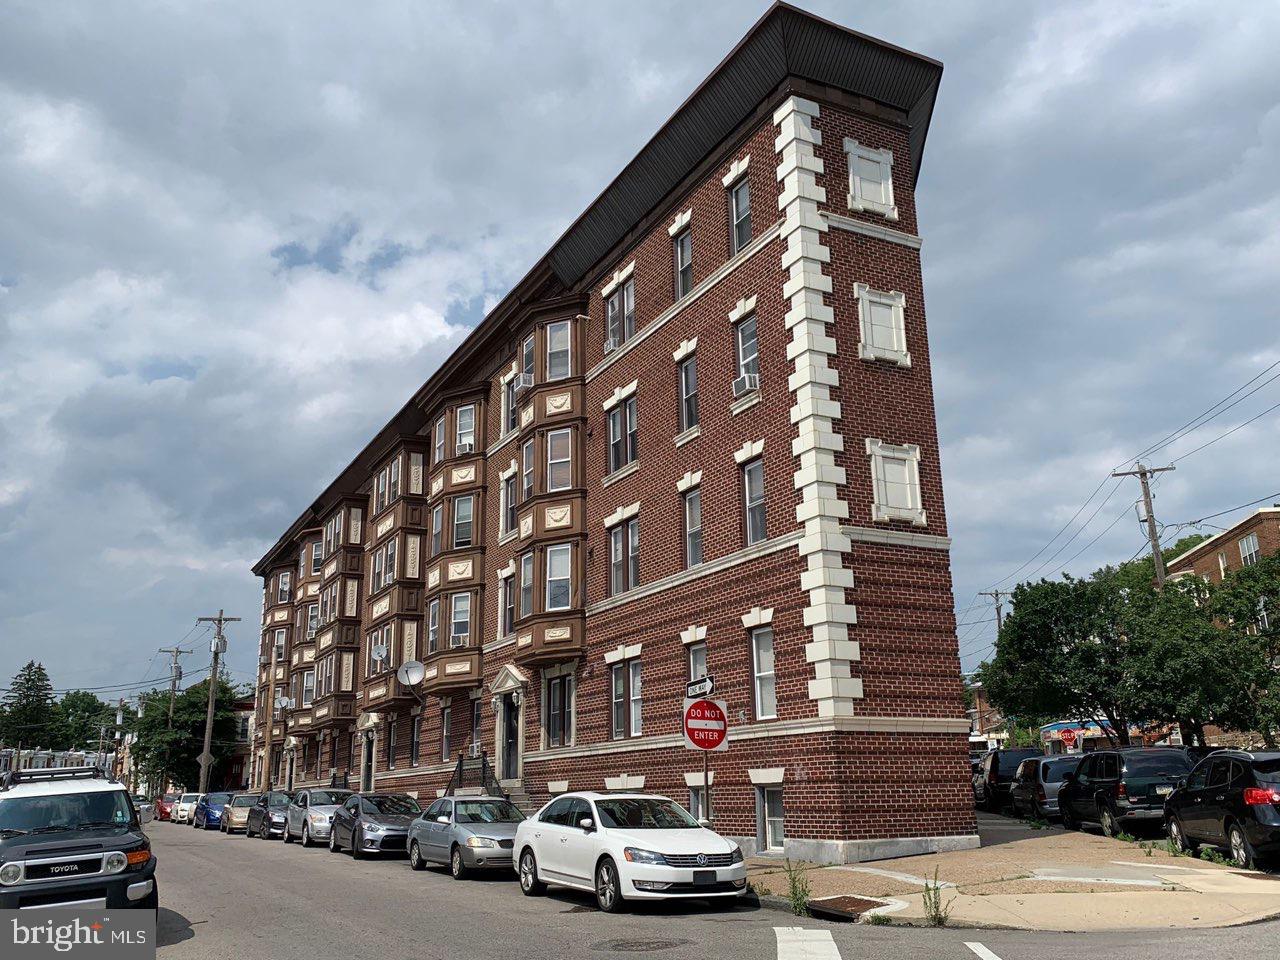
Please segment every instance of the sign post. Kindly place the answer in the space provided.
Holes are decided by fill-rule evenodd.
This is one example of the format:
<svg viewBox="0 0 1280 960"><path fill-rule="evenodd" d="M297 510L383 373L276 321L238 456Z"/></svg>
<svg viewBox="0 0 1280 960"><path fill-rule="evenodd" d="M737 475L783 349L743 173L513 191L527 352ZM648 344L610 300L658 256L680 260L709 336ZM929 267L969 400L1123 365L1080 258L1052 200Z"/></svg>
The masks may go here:
<svg viewBox="0 0 1280 960"><path fill-rule="evenodd" d="M709 772L709 752L727 750L727 708L725 702L701 698L686 698L684 702L683 719L683 730L686 748L702 751L704 783L703 804L703 819L710 821L712 808ZM705 682L707 687L712 687L711 678L707 677L699 681L691 681L689 687Z"/></svg>

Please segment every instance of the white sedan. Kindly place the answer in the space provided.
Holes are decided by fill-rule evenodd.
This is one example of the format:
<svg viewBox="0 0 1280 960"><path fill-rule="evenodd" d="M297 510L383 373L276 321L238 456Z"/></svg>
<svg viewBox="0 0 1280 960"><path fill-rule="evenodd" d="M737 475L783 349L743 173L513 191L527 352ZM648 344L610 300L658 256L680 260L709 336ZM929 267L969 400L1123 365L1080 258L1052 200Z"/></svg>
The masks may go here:
<svg viewBox="0 0 1280 960"><path fill-rule="evenodd" d="M617 913L628 899L657 899L687 897L714 899L738 897L746 890L746 872L743 854L737 844L700 825L685 809L668 798L652 795L584 792L560 795L518 826L515 839L516 867L525 896L541 895L547 883L593 892L602 911Z"/></svg>
<svg viewBox="0 0 1280 960"><path fill-rule="evenodd" d="M171 814L171 822L176 823L189 823L193 821L195 808L202 794L196 793L184 793L174 805Z"/></svg>

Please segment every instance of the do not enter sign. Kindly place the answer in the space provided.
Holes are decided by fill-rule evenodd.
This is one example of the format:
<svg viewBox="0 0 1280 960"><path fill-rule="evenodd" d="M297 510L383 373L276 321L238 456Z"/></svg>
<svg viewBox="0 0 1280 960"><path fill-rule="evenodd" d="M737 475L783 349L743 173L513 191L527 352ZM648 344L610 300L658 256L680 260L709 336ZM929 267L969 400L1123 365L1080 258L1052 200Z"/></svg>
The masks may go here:
<svg viewBox="0 0 1280 960"><path fill-rule="evenodd" d="M683 727L686 748L707 751L727 751L727 710L725 702L701 698L684 700Z"/></svg>

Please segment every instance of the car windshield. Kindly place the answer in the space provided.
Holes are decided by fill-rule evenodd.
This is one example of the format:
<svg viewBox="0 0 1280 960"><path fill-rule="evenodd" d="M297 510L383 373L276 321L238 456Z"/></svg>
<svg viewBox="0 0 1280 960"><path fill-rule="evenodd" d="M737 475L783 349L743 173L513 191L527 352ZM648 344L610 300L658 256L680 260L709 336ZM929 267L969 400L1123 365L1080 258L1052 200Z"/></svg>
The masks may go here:
<svg viewBox="0 0 1280 960"><path fill-rule="evenodd" d="M381 795L361 798L363 812L368 814L377 813L392 815L412 815L420 813L421 809L417 802L410 797L398 795Z"/></svg>
<svg viewBox="0 0 1280 960"><path fill-rule="evenodd" d="M484 801L460 801L456 803L456 822L467 824L518 823L525 819L523 814L510 802L503 800L488 800Z"/></svg>
<svg viewBox="0 0 1280 960"><path fill-rule="evenodd" d="M351 791L337 790L313 790L310 794L310 804L314 806L317 805L337 805L342 803L351 795Z"/></svg>
<svg viewBox="0 0 1280 960"><path fill-rule="evenodd" d="M251 807L256 803L258 797L254 795L238 795L232 801L232 807L238 808Z"/></svg>
<svg viewBox="0 0 1280 960"><path fill-rule="evenodd" d="M60 795L23 796L0 799L0 835L7 831L30 832L37 831L72 830L92 826L129 826L135 818L127 795L123 790L113 791L100 791Z"/></svg>
<svg viewBox="0 0 1280 960"><path fill-rule="evenodd" d="M1179 776L1189 771L1190 765L1186 756L1182 752L1174 750L1162 750L1157 752L1128 754L1124 755L1125 772L1127 776L1151 777L1168 776Z"/></svg>
<svg viewBox="0 0 1280 960"><path fill-rule="evenodd" d="M231 798L231 794L227 793L212 793L206 796L206 803L210 805L225 805Z"/></svg>
<svg viewBox="0 0 1280 960"><path fill-rule="evenodd" d="M1078 766L1080 761L1077 757L1068 760L1050 761L1042 764L1042 779L1044 783L1056 783L1061 782L1066 774L1073 773Z"/></svg>
<svg viewBox="0 0 1280 960"><path fill-rule="evenodd" d="M268 805L273 808L279 808L286 807L289 803L291 799L290 795L286 793L272 793L268 799Z"/></svg>
<svg viewBox="0 0 1280 960"><path fill-rule="evenodd" d="M613 828L638 829L695 829L700 827L699 823L679 805L670 800L654 798L620 798L599 800L596 804L603 826Z"/></svg>
<svg viewBox="0 0 1280 960"><path fill-rule="evenodd" d="M182 794L179 802L186 803L192 803L197 802L199 798L199 794Z"/></svg>

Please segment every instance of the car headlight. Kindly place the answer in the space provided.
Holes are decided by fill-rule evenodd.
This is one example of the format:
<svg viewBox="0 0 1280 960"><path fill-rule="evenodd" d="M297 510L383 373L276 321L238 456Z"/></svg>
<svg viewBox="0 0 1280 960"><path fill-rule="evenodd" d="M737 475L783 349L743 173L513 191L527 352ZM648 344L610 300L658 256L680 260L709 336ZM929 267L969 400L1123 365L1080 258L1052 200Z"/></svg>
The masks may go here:
<svg viewBox="0 0 1280 960"><path fill-rule="evenodd" d="M364 832L373 834L380 833L385 829L381 824L375 823L368 823L363 826Z"/></svg>
<svg viewBox="0 0 1280 960"><path fill-rule="evenodd" d="M328 816L322 813L312 812L308 814L309 821L314 825L327 825L329 821Z"/></svg>
<svg viewBox="0 0 1280 960"><path fill-rule="evenodd" d="M121 872L128 866L128 861L127 857L123 852L115 851L107 855L104 861L103 870L106 873L113 874Z"/></svg>
<svg viewBox="0 0 1280 960"><path fill-rule="evenodd" d="M485 837L471 836L466 841L466 845L470 848L496 848L500 845L495 840Z"/></svg>
<svg viewBox="0 0 1280 960"><path fill-rule="evenodd" d="M656 865L662 865L666 864L665 857L661 854L656 852L630 847L628 847L623 850L624 858L629 862Z"/></svg>
<svg viewBox="0 0 1280 960"><path fill-rule="evenodd" d="M0 885L12 885L21 881L23 874L23 869L21 864L17 863L7 863L0 867Z"/></svg>
<svg viewBox="0 0 1280 960"><path fill-rule="evenodd" d="M744 857L741 847L735 846L731 854L731 863L740 863L744 861Z"/></svg>

